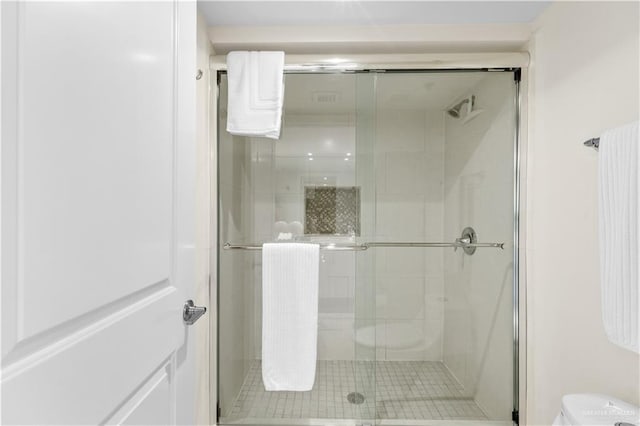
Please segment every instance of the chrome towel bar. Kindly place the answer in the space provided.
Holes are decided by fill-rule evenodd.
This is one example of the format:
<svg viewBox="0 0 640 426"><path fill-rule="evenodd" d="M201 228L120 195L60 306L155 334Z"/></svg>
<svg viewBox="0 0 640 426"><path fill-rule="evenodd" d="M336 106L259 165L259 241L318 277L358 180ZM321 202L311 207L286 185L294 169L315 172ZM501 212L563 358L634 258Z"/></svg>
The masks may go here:
<svg viewBox="0 0 640 426"><path fill-rule="evenodd" d="M319 244L321 250L342 251L362 251L366 250L370 247L364 243L360 244ZM224 250L262 250L262 245L253 244L245 245L237 245L231 244L227 242L223 247ZM308 243L313 243L308 241L300 242L302 241L291 241L289 242Z"/></svg>
<svg viewBox="0 0 640 426"><path fill-rule="evenodd" d="M364 251L370 248L434 248L445 247L462 248L466 254L472 255L477 248L495 248L504 249L505 243L478 243L476 234L472 227L468 227L463 230L461 237L452 242L365 242L353 244L327 243L318 243L321 250L338 251ZM236 245L227 242L223 247L224 250L262 250L262 244ZM310 241L298 241L296 242L314 243Z"/></svg>
<svg viewBox="0 0 640 426"><path fill-rule="evenodd" d="M504 243L473 243L462 241L457 242L365 242L358 244L319 244L321 250L342 251L364 251L370 248L382 247L391 248L429 248L438 247L469 248L497 248L504 249ZM237 245L229 243L224 243L223 250L262 250L262 245L253 244L245 245Z"/></svg>

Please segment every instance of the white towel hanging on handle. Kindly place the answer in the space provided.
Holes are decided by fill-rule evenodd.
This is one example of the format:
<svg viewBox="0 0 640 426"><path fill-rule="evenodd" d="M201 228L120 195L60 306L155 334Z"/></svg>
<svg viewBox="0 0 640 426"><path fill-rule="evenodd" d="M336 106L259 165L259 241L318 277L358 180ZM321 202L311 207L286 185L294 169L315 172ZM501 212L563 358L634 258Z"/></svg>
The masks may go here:
<svg viewBox="0 0 640 426"><path fill-rule="evenodd" d="M317 353L319 276L319 245L303 243L270 243L263 245L262 254L263 315L262 334L262 376L266 391L309 391L314 387Z"/></svg>
<svg viewBox="0 0 640 426"><path fill-rule="evenodd" d="M599 212L602 312L605 330L610 341L626 349L639 352L640 317L639 312L640 297L638 268L640 263L638 243L640 223L638 203L640 199L639 188L640 188L638 171L640 159L639 138L639 122L607 131L600 136L599 153Z"/></svg>

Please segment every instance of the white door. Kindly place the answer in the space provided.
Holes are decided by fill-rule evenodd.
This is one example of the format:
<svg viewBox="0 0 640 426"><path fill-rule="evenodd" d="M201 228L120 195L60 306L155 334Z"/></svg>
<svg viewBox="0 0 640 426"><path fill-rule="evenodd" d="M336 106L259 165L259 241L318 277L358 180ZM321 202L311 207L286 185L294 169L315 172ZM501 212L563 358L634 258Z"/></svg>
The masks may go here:
<svg viewBox="0 0 640 426"><path fill-rule="evenodd" d="M194 208L195 146L194 137L196 9L193 2L1 2L2 189L2 325L2 424L193 424L195 408L192 334L182 320L183 303L194 295Z"/></svg>

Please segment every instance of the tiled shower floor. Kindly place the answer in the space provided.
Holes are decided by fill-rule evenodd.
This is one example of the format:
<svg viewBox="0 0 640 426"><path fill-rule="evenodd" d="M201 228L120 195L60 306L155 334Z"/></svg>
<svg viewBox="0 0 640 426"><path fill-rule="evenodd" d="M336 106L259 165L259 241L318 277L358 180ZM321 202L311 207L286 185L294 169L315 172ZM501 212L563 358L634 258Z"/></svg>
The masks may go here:
<svg viewBox="0 0 640 426"><path fill-rule="evenodd" d="M374 406L364 370L371 367L372 363L358 362L356 372L356 363L352 361L318 361L314 389L309 392L266 392L262 382L260 361L256 361L251 367L238 397L228 417L222 418L222 422L242 423L242 419L270 419L341 419L372 418ZM383 419L432 420L487 420L486 416L472 399L464 396L461 386L441 362L407 361L380 361L375 363L376 373L376 389L375 402L376 418ZM358 405L348 403L347 395L355 390L365 395L365 403Z"/></svg>

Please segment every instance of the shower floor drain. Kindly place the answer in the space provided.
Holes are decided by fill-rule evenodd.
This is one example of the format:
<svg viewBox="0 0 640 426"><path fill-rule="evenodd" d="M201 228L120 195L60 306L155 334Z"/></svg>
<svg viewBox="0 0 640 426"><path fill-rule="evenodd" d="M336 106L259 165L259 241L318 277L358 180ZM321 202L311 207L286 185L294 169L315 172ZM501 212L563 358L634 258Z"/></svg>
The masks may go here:
<svg viewBox="0 0 640 426"><path fill-rule="evenodd" d="M347 395L347 400L352 404L361 404L364 402L365 398L361 393L356 392L352 392Z"/></svg>

